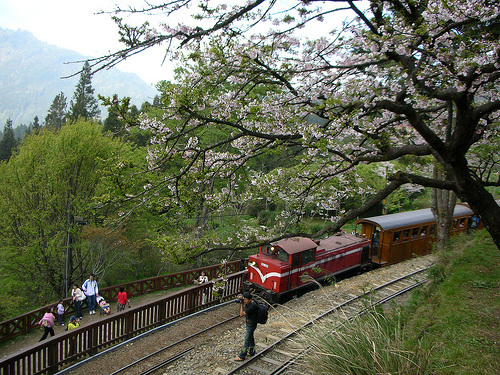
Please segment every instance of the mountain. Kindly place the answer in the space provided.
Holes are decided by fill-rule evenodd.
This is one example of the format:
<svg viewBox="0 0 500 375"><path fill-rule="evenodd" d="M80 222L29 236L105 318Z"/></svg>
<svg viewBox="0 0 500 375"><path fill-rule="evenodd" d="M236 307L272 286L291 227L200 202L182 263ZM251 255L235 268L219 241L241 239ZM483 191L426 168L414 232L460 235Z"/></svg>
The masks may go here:
<svg viewBox="0 0 500 375"><path fill-rule="evenodd" d="M8 118L12 119L14 128L22 124L27 125L37 116L42 124L56 95L63 92L67 99L68 106L81 75L65 79L61 78L73 74L81 69L84 60L90 58L73 51L61 48L39 41L31 32L20 30L14 31L0 28L0 131ZM122 72L116 68L98 72L92 78L92 85L96 95L110 96L117 93L120 98L126 96L131 98L133 103L139 108L145 100L151 102L157 92L153 87L147 84L136 74ZM102 118L107 118L107 111L101 107L101 114Z"/></svg>

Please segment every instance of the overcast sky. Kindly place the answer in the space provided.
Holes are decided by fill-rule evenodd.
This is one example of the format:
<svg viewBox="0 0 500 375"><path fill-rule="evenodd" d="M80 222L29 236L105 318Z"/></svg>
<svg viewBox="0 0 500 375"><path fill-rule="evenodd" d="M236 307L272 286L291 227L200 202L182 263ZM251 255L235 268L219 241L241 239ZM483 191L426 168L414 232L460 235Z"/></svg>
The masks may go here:
<svg viewBox="0 0 500 375"><path fill-rule="evenodd" d="M102 11L111 11L115 8L115 4L124 9L131 5L141 8L145 0L0 0L0 28L15 30L19 29L31 31L37 39L60 47L73 50L90 57L99 57L123 48L123 45L118 42L118 28L112 20L110 14L96 14ZM173 76L173 66L168 60L162 65L165 50L161 47L151 48L118 64L117 68L123 71L137 73L147 84L154 84L162 79L170 80ZM330 19L328 22L315 24L318 30L325 28L327 33L332 27ZM290 7L289 0L278 0L278 4L286 8ZM347 15L340 13L336 18L339 23ZM130 23L137 25L139 21L136 15ZM157 23L158 19L149 18L151 25ZM151 3L158 5L159 1L152 0ZM119 15L127 22L126 15ZM369 3L365 0L357 5ZM175 19L174 24L182 21ZM146 18L140 21L145 22Z"/></svg>
<svg viewBox="0 0 500 375"><path fill-rule="evenodd" d="M95 14L102 10L107 11L113 9L115 4L123 6L134 3L139 4L143 2L139 0L0 0L0 28L15 30L21 29L31 31L38 40L64 48L76 51L86 56L97 57L104 55L110 51L114 52L123 47L118 41L117 28L109 14ZM153 51L142 53L120 64L116 67L123 71L137 73L147 84L153 84L163 79L172 79L172 68L167 60L162 67L163 55L161 46Z"/></svg>

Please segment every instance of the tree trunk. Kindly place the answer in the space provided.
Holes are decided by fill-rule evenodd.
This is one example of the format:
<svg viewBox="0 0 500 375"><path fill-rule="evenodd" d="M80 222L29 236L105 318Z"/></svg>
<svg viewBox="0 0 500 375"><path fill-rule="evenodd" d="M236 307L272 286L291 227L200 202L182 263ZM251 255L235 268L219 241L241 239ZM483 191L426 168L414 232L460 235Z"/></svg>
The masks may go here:
<svg viewBox="0 0 500 375"><path fill-rule="evenodd" d="M433 189L432 197L433 203L432 211L434 215L436 222L437 246L438 250L443 250L450 238L450 233L453 217L454 208L456 204L457 197L455 193L449 190ZM434 167L434 178L439 179L443 179L443 174L439 171L437 167Z"/></svg>
<svg viewBox="0 0 500 375"><path fill-rule="evenodd" d="M452 166L455 173L457 187L456 192L457 196L463 201L467 202L471 208L479 217L491 236L496 246L500 251L500 207L495 200L492 194L488 192L483 185L472 177L467 166L467 162L463 159L462 164L456 164Z"/></svg>
<svg viewBox="0 0 500 375"><path fill-rule="evenodd" d="M195 231L199 238L205 233L210 216L211 212L210 208L205 204L204 189L199 195L198 213L196 217L195 227ZM215 179L216 178L212 177L208 186L208 194L212 194L213 192Z"/></svg>

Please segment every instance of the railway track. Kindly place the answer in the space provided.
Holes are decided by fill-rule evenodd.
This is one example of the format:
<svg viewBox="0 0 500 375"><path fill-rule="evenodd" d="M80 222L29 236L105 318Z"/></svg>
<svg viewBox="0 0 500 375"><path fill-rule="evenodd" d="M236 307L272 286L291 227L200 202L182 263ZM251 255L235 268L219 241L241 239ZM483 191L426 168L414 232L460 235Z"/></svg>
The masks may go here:
<svg viewBox="0 0 500 375"><path fill-rule="evenodd" d="M257 354L242 363L233 361L243 343L244 331L244 318L238 319L239 305L233 302L194 317L172 325L169 329L164 329L147 336L147 344L141 341L124 343L121 348L110 349L108 353L90 358L81 368L58 373L72 375L87 374L91 371L116 375L129 374L173 374L177 375L208 374L226 375L233 374L257 374L308 373L297 368L300 364L300 358L307 352L307 346L302 339L304 332L318 322L326 319L340 323L352 318L374 305L384 303L418 286L426 280L426 270L432 260L423 261L418 258L405 265L404 263L373 271L342 281L339 285L325 287L273 308L270 312L270 318L266 325L259 325L256 334ZM204 324L198 322L203 317Z"/></svg>
<svg viewBox="0 0 500 375"><path fill-rule="evenodd" d="M312 325L327 319L331 321L335 321L339 324L346 320L362 314L373 307L377 305L385 303L417 287L427 280L425 273L426 268L424 268L379 285L374 288L359 295L337 304L332 308L320 314L304 324L273 343L242 364L226 373L226 375L247 374L263 374L267 375L282 374L295 364L310 349L301 340L297 340L297 335L303 335L308 328Z"/></svg>
<svg viewBox="0 0 500 375"><path fill-rule="evenodd" d="M203 326L193 327L190 329L176 329L175 332L183 331L183 335L170 335L169 344L163 345L157 350L154 345L150 345L151 350L147 353L141 353L140 357L132 356L128 358L120 357L120 361L115 361L119 366L111 365L106 372L111 375L148 374L154 374L156 370L160 369L180 358L194 349L196 344L204 340L204 335L208 335L213 330L219 327L227 325L239 317L238 315L225 311L220 314L214 314L214 319L207 319L208 323ZM57 373L58 375L69 374L73 374L75 369L77 369L86 363L90 363L99 357L109 355L119 351L122 346L133 346L136 340L141 340L143 337L137 337L106 351L98 356L89 358L82 362ZM189 319L195 318L201 315L208 315L213 310L228 310L227 307L234 304L234 302L227 302L218 306L218 308L210 308L209 311L203 311L186 318L181 322L178 321L155 330L155 332L148 332L143 336L150 336L173 327L176 324L183 324L190 327Z"/></svg>
<svg viewBox="0 0 500 375"><path fill-rule="evenodd" d="M125 373L146 375L151 374L185 355L196 348L191 344L193 340L198 338L202 335L206 334L213 329L226 324L234 320L239 317L239 315L235 315L221 321L174 342L166 347L163 347L127 365L111 373L110 375L127 374ZM147 368L144 370L140 370L143 368Z"/></svg>

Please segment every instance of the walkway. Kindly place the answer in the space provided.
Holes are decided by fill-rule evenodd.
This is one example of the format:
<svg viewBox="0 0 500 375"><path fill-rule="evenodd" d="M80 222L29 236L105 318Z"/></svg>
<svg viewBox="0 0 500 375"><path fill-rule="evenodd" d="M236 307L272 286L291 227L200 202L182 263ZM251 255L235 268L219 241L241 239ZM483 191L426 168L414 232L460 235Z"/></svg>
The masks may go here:
<svg viewBox="0 0 500 375"><path fill-rule="evenodd" d="M31 346L36 344L43 334L43 328L22 336L19 336L7 342L0 344L0 356L3 357L20 352ZM171 290L168 291L158 292L132 298L130 301L132 307L140 306L151 302L168 294ZM84 311L81 324L84 325L89 322L94 322L105 318L105 315L99 315L100 309L96 309L96 315L90 315ZM55 335L65 332L66 326L60 326L56 324L54 328ZM116 313L117 310L116 303L110 303L111 313ZM69 316L65 316L65 325L69 320Z"/></svg>

